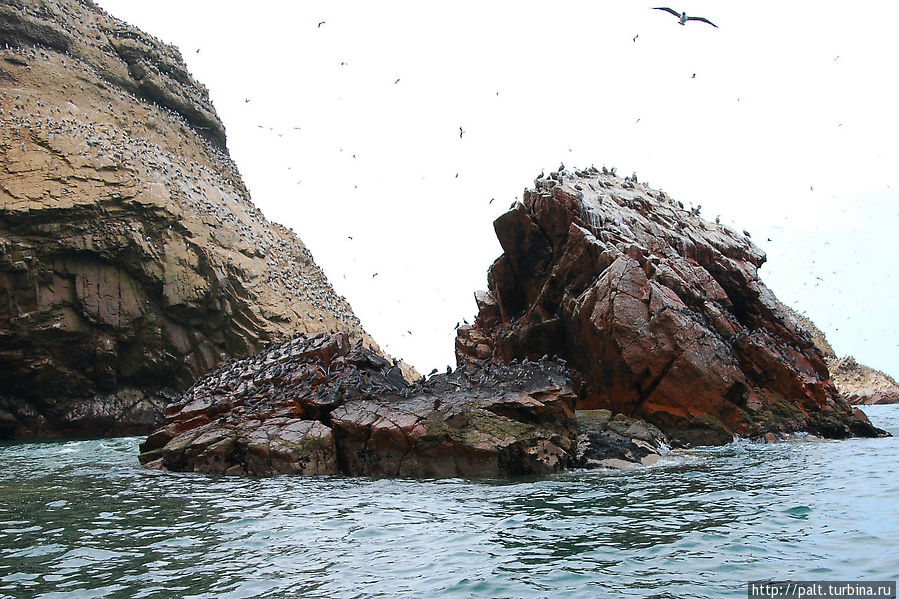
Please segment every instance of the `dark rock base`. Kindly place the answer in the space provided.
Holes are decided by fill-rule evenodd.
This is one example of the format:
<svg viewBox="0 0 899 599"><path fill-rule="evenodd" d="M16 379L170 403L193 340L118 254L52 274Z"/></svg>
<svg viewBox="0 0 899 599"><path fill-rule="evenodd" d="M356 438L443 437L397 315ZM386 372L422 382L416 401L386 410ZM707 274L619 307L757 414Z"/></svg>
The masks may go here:
<svg viewBox="0 0 899 599"><path fill-rule="evenodd" d="M564 470L574 463L577 435L573 394L564 365L547 359L525 364L468 366L409 385L400 375L397 366L358 344L352 346L346 333L295 338L249 359L232 362L202 378L167 409L167 421L141 445L140 461L149 468L227 474L271 475L281 473L298 474L431 477L496 477L550 473Z"/></svg>

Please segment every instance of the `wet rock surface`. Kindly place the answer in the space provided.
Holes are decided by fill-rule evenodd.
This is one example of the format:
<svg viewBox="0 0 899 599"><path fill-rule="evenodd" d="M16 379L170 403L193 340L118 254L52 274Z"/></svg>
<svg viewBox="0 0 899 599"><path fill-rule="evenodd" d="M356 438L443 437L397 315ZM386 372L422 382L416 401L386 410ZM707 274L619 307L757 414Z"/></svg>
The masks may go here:
<svg viewBox="0 0 899 599"><path fill-rule="evenodd" d="M488 291L475 294L479 312L474 325L459 327L455 346L458 359L507 361L549 354L567 358L581 409L601 408L651 422L675 442L692 445L723 444L738 436L759 438L767 432L805 431L827 438L884 434L857 418L835 391L821 354L757 275L766 257L746 236L700 218L699 208L687 210L663 193L638 183L636 177L621 178L609 171L594 169L574 172L555 172L536 180L534 189L525 190L524 200L493 223L504 254L489 268Z"/></svg>
<svg viewBox="0 0 899 599"><path fill-rule="evenodd" d="M140 461L148 467L209 473L267 475L282 473L428 477L489 477L552 473L563 470L574 463L577 435L573 394L564 365L549 359L510 365L484 364L463 366L451 373L437 374L413 384L406 383L397 366L342 333L296 337L248 359L230 362L199 380L166 410L166 423L141 445Z"/></svg>
<svg viewBox="0 0 899 599"><path fill-rule="evenodd" d="M336 294L302 242L293 232L266 220L254 205L224 146L224 131L203 86L191 78L177 50L115 19L90 2L15 0L0 5L0 310L0 437L93 436L146 433L161 422L163 405L203 373L231 358L252 354L271 341L317 331L342 330L372 345L348 303Z"/></svg>
<svg viewBox="0 0 899 599"><path fill-rule="evenodd" d="M609 410L577 410L577 420L579 433L577 455L575 467L590 469L597 468L630 469L637 467L652 465L669 452L669 441L658 428L643 421L629 418L621 414L613 415Z"/></svg>

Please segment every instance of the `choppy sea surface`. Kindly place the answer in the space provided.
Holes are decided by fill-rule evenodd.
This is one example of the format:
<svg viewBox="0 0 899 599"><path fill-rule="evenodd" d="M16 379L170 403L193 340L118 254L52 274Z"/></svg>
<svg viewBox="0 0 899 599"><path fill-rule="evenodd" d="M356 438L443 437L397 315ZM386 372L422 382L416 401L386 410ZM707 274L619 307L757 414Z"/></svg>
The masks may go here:
<svg viewBox="0 0 899 599"><path fill-rule="evenodd" d="M138 439L0 444L0 597L76 598L401 597L631 597L678 598L745 597L748 580L896 580L899 576L899 406L866 407L873 422L897 436L893 438L775 444L741 443L674 454L653 467L631 472L607 471L574 472L537 480L381 480L335 477L251 479L146 471L137 463Z"/></svg>

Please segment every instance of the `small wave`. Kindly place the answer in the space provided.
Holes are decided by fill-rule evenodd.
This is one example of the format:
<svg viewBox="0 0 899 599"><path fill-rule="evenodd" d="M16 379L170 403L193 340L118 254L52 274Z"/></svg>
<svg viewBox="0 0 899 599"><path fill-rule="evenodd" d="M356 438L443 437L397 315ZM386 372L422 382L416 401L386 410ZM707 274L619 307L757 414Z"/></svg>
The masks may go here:
<svg viewBox="0 0 899 599"><path fill-rule="evenodd" d="M808 519L809 514L811 514L813 510L811 507L804 505L795 506L788 509L784 510L784 513L788 514L790 517L798 519Z"/></svg>

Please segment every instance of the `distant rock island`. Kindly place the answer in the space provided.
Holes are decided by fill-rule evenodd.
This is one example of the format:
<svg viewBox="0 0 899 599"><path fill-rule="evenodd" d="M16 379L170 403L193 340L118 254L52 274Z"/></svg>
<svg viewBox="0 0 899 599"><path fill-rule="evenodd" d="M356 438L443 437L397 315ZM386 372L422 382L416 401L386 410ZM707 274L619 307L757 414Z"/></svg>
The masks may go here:
<svg viewBox="0 0 899 599"><path fill-rule="evenodd" d="M269 342L298 334L341 329L373 346L347 302L336 294L302 242L290 231L266 220L253 203L225 147L225 131L208 98L207 90L190 76L177 49L111 17L91 2L9 1L0 7L0 282L0 438L145 434L161 422L163 405L204 373L231 358L252 355Z"/></svg>
<svg viewBox="0 0 899 599"><path fill-rule="evenodd" d="M790 312L757 277L766 256L745 237L703 219L663 193L604 169L562 170L539 177L520 203L493 223L504 252L488 271L487 290L475 294L479 317L457 331L457 369L424 377L382 353L293 232L266 220L254 205L225 147L225 131L202 86L191 78L177 50L111 17L90 1L18 0L0 6L0 337L0 439L147 434L139 459L150 468L225 474L337 474L379 476L509 476L553 473L570 468L623 467L652 463L670 447L728 443L736 436L776 441L800 436L835 438L884 435L842 397L855 388L827 371L843 372L817 341L812 327Z"/></svg>
<svg viewBox="0 0 899 599"><path fill-rule="evenodd" d="M899 384L889 375L859 363L851 356L838 357L824 335L811 320L793 311L793 315L802 328L811 336L812 340L823 356L835 386L847 403L858 405L891 404L899 402Z"/></svg>

